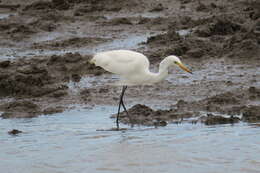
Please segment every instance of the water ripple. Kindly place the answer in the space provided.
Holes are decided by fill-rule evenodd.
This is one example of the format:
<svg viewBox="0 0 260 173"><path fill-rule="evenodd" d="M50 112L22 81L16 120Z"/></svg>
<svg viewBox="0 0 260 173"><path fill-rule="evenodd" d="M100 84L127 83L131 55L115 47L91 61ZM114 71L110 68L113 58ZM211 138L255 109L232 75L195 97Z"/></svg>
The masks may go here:
<svg viewBox="0 0 260 173"><path fill-rule="evenodd" d="M238 172L260 172L260 141L258 140L260 136L260 131L259 124L251 124L241 123L233 125L209 126L205 126L201 124L192 125L187 123L177 125L173 124L163 128L139 127L122 132L114 131L95 131L98 129L110 129L115 123L108 117L117 110L115 107L101 107L103 108L73 110L58 114L55 116L43 116L31 119L1 119L0 122L0 167L3 172L13 173L17 172L21 173L46 172L104 172L108 173L119 172L147 172L151 173L175 171L179 173L192 172L208 173L221 172L237 173ZM16 136L10 136L6 132L14 128L21 130L24 132ZM15 165L16 169L12 169Z"/></svg>

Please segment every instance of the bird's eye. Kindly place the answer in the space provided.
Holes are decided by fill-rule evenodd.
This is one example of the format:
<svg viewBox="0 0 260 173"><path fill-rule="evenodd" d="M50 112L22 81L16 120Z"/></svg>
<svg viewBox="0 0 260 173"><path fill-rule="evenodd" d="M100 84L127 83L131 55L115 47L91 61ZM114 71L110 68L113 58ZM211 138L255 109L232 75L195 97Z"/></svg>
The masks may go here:
<svg viewBox="0 0 260 173"><path fill-rule="evenodd" d="M174 61L175 64L177 64L177 61Z"/></svg>

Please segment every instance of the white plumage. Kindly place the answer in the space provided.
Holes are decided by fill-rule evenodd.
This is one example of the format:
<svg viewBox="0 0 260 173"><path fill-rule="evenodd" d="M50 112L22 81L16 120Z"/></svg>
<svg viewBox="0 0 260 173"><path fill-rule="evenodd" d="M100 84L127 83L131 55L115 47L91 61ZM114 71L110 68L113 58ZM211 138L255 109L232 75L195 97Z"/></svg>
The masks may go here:
<svg viewBox="0 0 260 173"><path fill-rule="evenodd" d="M160 64L158 73L154 73L149 71L149 67L150 63L146 56L140 53L134 51L124 50L114 50L110 51L102 52L97 54L92 58L90 62L96 64L94 65L99 66L108 71L112 73L118 74L122 79L118 84L123 86L123 88L120 97L118 111L116 120L117 130L119 130L119 119L120 109L122 105L129 118L132 125L132 120L128 113L123 101L123 97L128 85L142 85L153 84L161 81L168 76L168 66L176 65L190 73L192 72L184 66L181 62L179 58L173 55L166 57Z"/></svg>
<svg viewBox="0 0 260 173"><path fill-rule="evenodd" d="M150 65L149 61L146 56L140 53L134 51L126 50L114 50L98 53L92 58L91 62L98 66L99 66L108 71L115 74L117 74L123 79L118 83L121 85L143 85L156 83L161 81L168 76L168 67L172 65L177 65L187 72L191 73L191 71L186 68L181 62L179 58L173 55L166 57L160 64L158 73L154 73L149 71L149 67Z"/></svg>
<svg viewBox="0 0 260 173"><path fill-rule="evenodd" d="M149 70L149 62L147 58L142 54L137 52L126 50L115 50L113 51L109 51L96 54L93 59L95 63L95 65L99 66L112 73L114 73L120 75L124 75L135 74L139 72L144 72L145 70Z"/></svg>

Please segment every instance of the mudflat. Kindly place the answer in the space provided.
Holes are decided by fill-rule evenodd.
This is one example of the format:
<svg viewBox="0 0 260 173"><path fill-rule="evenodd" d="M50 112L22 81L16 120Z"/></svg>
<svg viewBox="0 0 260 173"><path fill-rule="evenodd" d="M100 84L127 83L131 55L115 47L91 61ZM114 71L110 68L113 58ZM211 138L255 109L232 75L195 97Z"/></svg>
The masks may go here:
<svg viewBox="0 0 260 173"><path fill-rule="evenodd" d="M223 123L235 123L241 121L255 122L260 120L260 18L260 2L243 0L235 1L224 0L220 1L208 0L195 1L189 0L158 1L150 0L115 0L94 0L62 0L42 1L30 0L25 2L2 0L0 4L0 101L1 118L16 118L33 117L45 114L47 115L73 108L73 104L80 104L90 108L100 105L117 105L121 87L110 85L116 80L115 76L89 63L90 58L97 52L115 49L128 49L135 50L147 55L151 63L151 71L157 71L158 65L163 58L172 54L180 56L185 64L193 70L193 75L187 74L176 68L172 68L166 81L152 86L129 87L125 96L127 105L133 105L129 110L133 123L140 125L164 126L168 123L178 123L187 119L192 123L202 122L208 125ZM129 124L129 119L123 111L121 117L121 122Z"/></svg>

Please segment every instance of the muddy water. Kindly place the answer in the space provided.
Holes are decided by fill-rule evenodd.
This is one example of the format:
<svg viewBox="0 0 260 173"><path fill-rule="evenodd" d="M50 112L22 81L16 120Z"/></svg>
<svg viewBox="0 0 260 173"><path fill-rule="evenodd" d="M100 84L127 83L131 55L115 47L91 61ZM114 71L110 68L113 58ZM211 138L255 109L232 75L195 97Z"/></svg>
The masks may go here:
<svg viewBox="0 0 260 173"><path fill-rule="evenodd" d="M14 13L0 13L0 20L3 19L9 18L11 16L17 15Z"/></svg>
<svg viewBox="0 0 260 173"><path fill-rule="evenodd" d="M160 33L162 32L153 32L151 35L150 33L144 34L132 34L120 39L115 39L112 41L106 43L102 43L97 46L93 49L86 49L85 47L77 48L70 48L59 50L49 50L33 49L29 49L25 50L22 48L14 48L10 49L10 48L1 47L0 50L3 54L0 58L0 60L3 59L14 59L20 57L27 57L40 56L61 55L68 53L79 53L83 55L93 54L101 51L117 49L135 49L141 46L142 43L146 42L149 37ZM48 37L44 36L44 37L40 36L36 38L36 42L42 42L50 40L54 40L61 36L57 33L53 33L53 34L48 35Z"/></svg>
<svg viewBox="0 0 260 173"><path fill-rule="evenodd" d="M0 19L8 18L10 15L11 14L0 14Z"/></svg>
<svg viewBox="0 0 260 173"><path fill-rule="evenodd" d="M115 107L100 107L93 110L81 108L52 116L42 116L38 118L28 119L3 119L0 125L0 156L1 160L0 165L2 171L10 173L57 172L104 172L108 173L121 172L147 172L151 173L164 172L176 172L183 173L188 172L213 173L226 171L230 173L245 172L260 172L260 130L259 125L246 124L241 123L233 125L211 126L185 124L173 124L163 128L157 128L137 127L124 131L97 131L97 129L110 129L114 124L109 115L116 111ZM11 136L5 132L14 128L24 131L16 136ZM14 170L14 163L16 166Z"/></svg>

